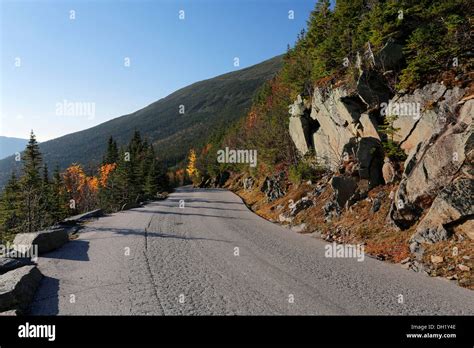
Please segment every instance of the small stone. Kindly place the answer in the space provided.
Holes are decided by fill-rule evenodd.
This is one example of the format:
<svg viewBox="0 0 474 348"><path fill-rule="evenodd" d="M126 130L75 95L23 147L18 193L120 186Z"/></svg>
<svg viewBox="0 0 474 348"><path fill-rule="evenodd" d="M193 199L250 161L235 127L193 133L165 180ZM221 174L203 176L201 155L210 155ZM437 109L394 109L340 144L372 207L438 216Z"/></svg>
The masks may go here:
<svg viewBox="0 0 474 348"><path fill-rule="evenodd" d="M420 260L422 258L424 251L424 250L423 246L419 243L415 241L411 243L409 247L411 252L415 257L415 258Z"/></svg>
<svg viewBox="0 0 474 348"><path fill-rule="evenodd" d="M302 224L291 227L291 230L297 233L299 233L303 232L306 228L306 224L304 223L302 223Z"/></svg>
<svg viewBox="0 0 474 348"><path fill-rule="evenodd" d="M422 272L424 270L424 266L421 262L415 261L411 264L411 267L409 268L415 272Z"/></svg>
<svg viewBox="0 0 474 348"><path fill-rule="evenodd" d="M289 217L284 214L280 214L279 217L279 221L281 222L285 222L290 223L294 220L293 219L292 217Z"/></svg>
<svg viewBox="0 0 474 348"><path fill-rule="evenodd" d="M371 206L371 211L372 213L376 213L380 208L382 203L380 198L375 198L373 201L372 208Z"/></svg>
<svg viewBox="0 0 474 348"><path fill-rule="evenodd" d="M458 278L458 277L455 273L454 275L446 277L448 280L457 280Z"/></svg>
<svg viewBox="0 0 474 348"><path fill-rule="evenodd" d="M405 264L409 262L410 261L410 257L408 257L400 261L401 264Z"/></svg>
<svg viewBox="0 0 474 348"><path fill-rule="evenodd" d="M463 259L468 260L470 260L470 256L465 255L464 257L463 255Z"/></svg>
<svg viewBox="0 0 474 348"><path fill-rule="evenodd" d="M470 271L470 267L466 266L462 264L459 264L457 265L460 270L463 271Z"/></svg>
<svg viewBox="0 0 474 348"><path fill-rule="evenodd" d="M431 255L431 262L434 264L438 264L443 262L444 261L443 257L439 256Z"/></svg>
<svg viewBox="0 0 474 348"><path fill-rule="evenodd" d="M404 269L409 269L411 265L411 262L409 262L401 264L401 267Z"/></svg>

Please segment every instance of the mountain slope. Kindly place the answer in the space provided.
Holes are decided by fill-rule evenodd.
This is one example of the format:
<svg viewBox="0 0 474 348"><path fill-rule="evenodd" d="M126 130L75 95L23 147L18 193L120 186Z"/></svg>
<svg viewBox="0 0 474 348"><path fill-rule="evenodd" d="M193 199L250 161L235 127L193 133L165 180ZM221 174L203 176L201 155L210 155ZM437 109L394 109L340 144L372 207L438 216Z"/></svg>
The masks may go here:
<svg viewBox="0 0 474 348"><path fill-rule="evenodd" d="M16 138L10 137L0 136L0 159L11 155L19 151L23 151L28 141L27 139Z"/></svg>
<svg viewBox="0 0 474 348"><path fill-rule="evenodd" d="M190 147L199 145L217 128L231 123L244 114L251 104L254 92L267 80L273 77L282 65L282 56L278 56L248 68L218 76L214 78L198 82L181 89L158 101L142 109L130 114L116 118L86 130L66 135L40 144L45 161L51 169L56 166L64 168L73 162L85 164L100 162L105 149L108 137L113 136L117 141L119 145L128 141L135 129L140 131L143 135L157 144L156 151L159 157L171 164L183 159ZM12 170L19 166L12 156L0 161L0 186L4 185ZM180 105L184 106L184 114L179 113Z"/></svg>

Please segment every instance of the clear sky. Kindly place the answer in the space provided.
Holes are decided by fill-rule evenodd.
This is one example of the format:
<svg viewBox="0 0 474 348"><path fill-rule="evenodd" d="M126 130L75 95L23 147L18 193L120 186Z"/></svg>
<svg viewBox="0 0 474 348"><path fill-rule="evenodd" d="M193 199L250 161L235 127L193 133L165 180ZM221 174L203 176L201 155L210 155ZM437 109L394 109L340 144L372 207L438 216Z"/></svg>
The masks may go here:
<svg viewBox="0 0 474 348"><path fill-rule="evenodd" d="M43 141L93 126L108 120L137 110L191 83L255 64L284 52L288 44L292 45L301 29L305 28L308 17L316 0L190 0L186 1L164 0L147 1L139 0L117 1L113 0L43 1L0 0L1 59L0 92L0 135L27 138L31 129L35 130L38 140ZM72 115L58 110L58 103L63 105L65 101L88 108L90 112L75 110ZM234 67L234 57L239 57L240 67ZM289 11L294 11L294 19L290 19ZM125 66L127 57L131 66Z"/></svg>

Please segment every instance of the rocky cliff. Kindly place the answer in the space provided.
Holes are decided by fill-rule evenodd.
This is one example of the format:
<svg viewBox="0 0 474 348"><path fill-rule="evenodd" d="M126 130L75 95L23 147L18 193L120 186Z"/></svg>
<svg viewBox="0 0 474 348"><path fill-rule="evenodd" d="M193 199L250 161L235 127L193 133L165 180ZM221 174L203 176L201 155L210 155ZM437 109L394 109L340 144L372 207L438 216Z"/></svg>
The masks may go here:
<svg viewBox="0 0 474 348"><path fill-rule="evenodd" d="M453 237L470 240L474 239L473 176L473 130L474 100L469 88L457 85L449 87L442 82L430 83L410 93L390 94L387 88L376 89L381 80L375 77L363 80L366 73L361 72L357 86L351 89L345 86L329 87L316 87L312 96L304 98L299 96L290 107L289 133L301 157L313 156L333 173L331 182L337 209L347 209L356 202L367 197L370 190L378 186L393 183L390 195L390 207L385 222L401 231L409 229L414 232L409 239L409 247L413 257L422 260L424 245L448 240ZM390 116L392 121L393 140L406 155L406 160L398 164L384 156L382 143L387 140L387 134L380 130ZM369 90L377 91L369 97Z"/></svg>

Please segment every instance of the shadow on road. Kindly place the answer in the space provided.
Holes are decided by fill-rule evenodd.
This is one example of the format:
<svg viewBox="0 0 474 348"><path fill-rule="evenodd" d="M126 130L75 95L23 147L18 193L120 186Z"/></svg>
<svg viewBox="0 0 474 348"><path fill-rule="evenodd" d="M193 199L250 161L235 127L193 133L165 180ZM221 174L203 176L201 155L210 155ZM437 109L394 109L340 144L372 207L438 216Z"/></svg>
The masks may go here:
<svg viewBox="0 0 474 348"><path fill-rule="evenodd" d="M33 301L27 314L34 315L57 315L59 311L59 280L55 278L44 276L36 293Z"/></svg>
<svg viewBox="0 0 474 348"><path fill-rule="evenodd" d="M182 198L177 199L173 198L169 198L165 201L163 202L178 202L178 204L180 200L184 200L187 203L199 202L206 203L225 204L237 204L239 205L243 203L239 202L226 201L216 200L211 200L192 198L186 198L184 197Z"/></svg>
<svg viewBox="0 0 474 348"><path fill-rule="evenodd" d="M89 261L88 253L89 247L89 242L85 240L72 240L59 249L54 251L40 256L43 258L61 259L77 261Z"/></svg>
<svg viewBox="0 0 474 348"><path fill-rule="evenodd" d="M111 232L120 236L136 235L147 236L147 238L168 238L182 240L195 240L212 241L228 243L232 243L232 241L226 240L208 238L184 236L166 233L161 232L147 231L135 229L117 228L92 228L91 231L98 231ZM110 238L114 238L114 236L104 237L99 236L95 238L95 236L89 239L91 240L106 239Z"/></svg>

